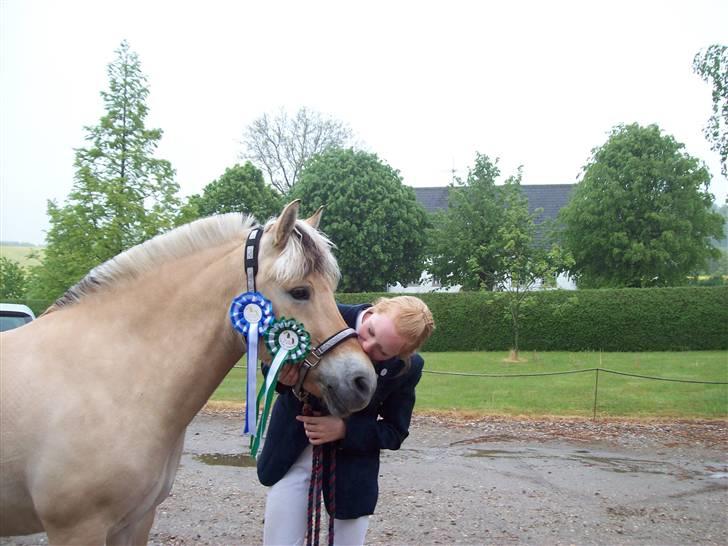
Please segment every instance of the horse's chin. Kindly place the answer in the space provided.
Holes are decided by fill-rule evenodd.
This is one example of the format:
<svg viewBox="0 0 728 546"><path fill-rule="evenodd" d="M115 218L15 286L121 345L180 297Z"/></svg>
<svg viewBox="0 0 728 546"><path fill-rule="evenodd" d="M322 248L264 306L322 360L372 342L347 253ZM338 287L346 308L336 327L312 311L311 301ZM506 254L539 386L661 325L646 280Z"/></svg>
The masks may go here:
<svg viewBox="0 0 728 546"><path fill-rule="evenodd" d="M351 408L346 407L346 406L333 391L326 389L320 397L323 400L331 415L341 418L347 418L352 412Z"/></svg>
<svg viewBox="0 0 728 546"><path fill-rule="evenodd" d="M303 386L305 391L323 401L331 415L342 418L349 416L352 412L351 408L347 408L343 401L330 389L322 388L318 382L307 378Z"/></svg>

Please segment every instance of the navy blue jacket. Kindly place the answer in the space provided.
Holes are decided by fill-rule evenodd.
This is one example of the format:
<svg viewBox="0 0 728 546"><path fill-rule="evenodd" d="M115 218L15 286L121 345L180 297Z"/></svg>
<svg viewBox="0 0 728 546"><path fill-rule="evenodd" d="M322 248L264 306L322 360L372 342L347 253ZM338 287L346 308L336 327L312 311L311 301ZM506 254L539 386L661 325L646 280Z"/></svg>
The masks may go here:
<svg viewBox="0 0 728 546"><path fill-rule="evenodd" d="M406 364L397 357L375 365L378 378L377 387L370 403L366 408L346 418L346 437L336 442L335 518L350 519L373 514L378 496L379 453L381 449L397 450L409 433L409 427L415 400L415 388L421 377L424 361L418 354L413 354L409 369L400 374ZM301 422L294 418L302 413L302 404L289 389L282 390L273 406L265 442L257 461L257 471L260 482L266 486L271 486L279 481L288 471L309 443ZM355 328L358 314L371 305L339 305L339 310L348 326ZM328 509L328 474L329 458L324 456L324 498Z"/></svg>

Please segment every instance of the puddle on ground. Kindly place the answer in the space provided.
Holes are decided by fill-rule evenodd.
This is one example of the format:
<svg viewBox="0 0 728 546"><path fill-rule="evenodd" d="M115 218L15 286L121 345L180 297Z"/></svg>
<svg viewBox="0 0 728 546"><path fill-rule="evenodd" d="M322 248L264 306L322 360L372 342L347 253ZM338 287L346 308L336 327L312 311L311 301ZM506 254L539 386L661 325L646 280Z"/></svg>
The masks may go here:
<svg viewBox="0 0 728 546"><path fill-rule="evenodd" d="M695 477L696 473L682 468L668 462L632 459L596 455L587 450L577 450L571 453L551 454L531 450L471 449L463 456L471 458L486 458L539 459L547 460L552 458L573 460L589 467L597 467L603 470L618 473L667 475L680 479L687 479ZM719 478L721 473L712 473L710 477Z"/></svg>
<svg viewBox="0 0 728 546"><path fill-rule="evenodd" d="M592 455L586 455L580 454L571 458L575 460L578 460L587 466L597 466L604 470L619 473L628 473L632 474L636 473L662 475L671 475L680 478L688 478L691 473L671 463L659 461L642 460Z"/></svg>
<svg viewBox="0 0 728 546"><path fill-rule="evenodd" d="M472 449L468 453L464 455L465 457L488 458L502 458L509 457L507 458L520 457L518 458L532 457L534 453L528 453L525 451L499 450Z"/></svg>
<svg viewBox="0 0 728 546"><path fill-rule="evenodd" d="M194 455L193 458L208 465L213 465L241 467L256 467L256 462L254 458L247 454L227 454L215 453L213 454L204 454Z"/></svg>

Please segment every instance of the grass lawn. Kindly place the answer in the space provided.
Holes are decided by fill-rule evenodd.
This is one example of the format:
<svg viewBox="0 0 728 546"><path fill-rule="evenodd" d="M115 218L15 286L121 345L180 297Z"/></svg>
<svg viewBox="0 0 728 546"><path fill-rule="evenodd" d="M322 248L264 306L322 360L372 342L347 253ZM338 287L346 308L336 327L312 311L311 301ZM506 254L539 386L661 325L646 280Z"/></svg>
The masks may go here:
<svg viewBox="0 0 728 546"><path fill-rule="evenodd" d="M2 245L0 245L0 256L13 260L23 266L38 265L40 262L36 259L28 257L33 252L42 256L43 247L6 245Z"/></svg>
<svg viewBox="0 0 728 546"><path fill-rule="evenodd" d="M434 371L476 374L538 374L599 368L639 375L675 379L728 383L728 352L706 351L697 352L605 353L583 352L579 353L561 352L535 353L526 351L520 355L527 362L513 363L504 362L506 352L468 352L424 353L426 372L418 386L416 409L420 411L452 411L482 414L518 415L593 416L596 372L526 377L497 377L463 376L429 373ZM728 385L693 384L629 377L599 372L597 395L597 415L603 417L623 417L728 418ZM242 402L244 390L244 369L234 368L214 394L211 399Z"/></svg>

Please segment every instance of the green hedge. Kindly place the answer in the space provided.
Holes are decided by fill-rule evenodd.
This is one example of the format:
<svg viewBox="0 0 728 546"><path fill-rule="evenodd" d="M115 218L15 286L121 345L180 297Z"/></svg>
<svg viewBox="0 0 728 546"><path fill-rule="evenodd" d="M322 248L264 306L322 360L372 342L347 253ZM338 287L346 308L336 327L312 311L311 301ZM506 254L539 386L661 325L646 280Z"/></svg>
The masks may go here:
<svg viewBox="0 0 728 546"><path fill-rule="evenodd" d="M533 292L526 315L521 319L520 350L563 351L601 350L608 351L728 350L728 287L718 287L688 287L645 289L581 290L571 291L559 290ZM474 351L507 350L512 346L512 330L507 308L506 294L501 293L463 292L414 294L426 302L432 311L436 322L436 331L424 347L423 351ZM372 293L348 294L337 294L337 300L343 303L359 303L394 294Z"/></svg>
<svg viewBox="0 0 728 546"><path fill-rule="evenodd" d="M591 350L618 351L728 350L728 286L641 289L542 291L532 293L530 306L521 321L520 349L547 351L563 350L574 351ZM512 332L505 293L461 292L413 294L424 300L433 312L436 324L435 333L422 349L426 351L474 351L507 350L512 346ZM378 297L395 295L383 293L338 293L337 300L343 303L358 303L372 301ZM23 300L15 302L28 304L38 316L53 302Z"/></svg>

